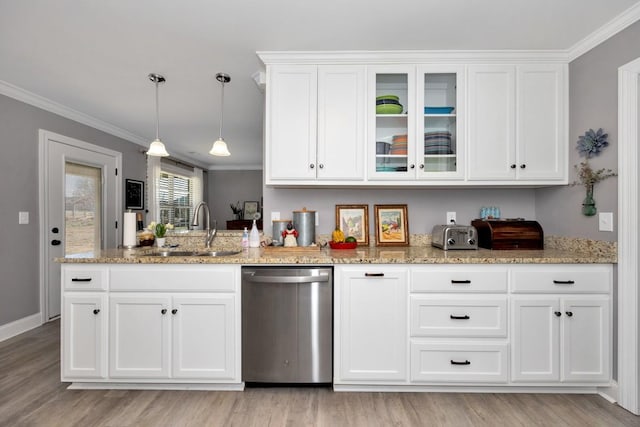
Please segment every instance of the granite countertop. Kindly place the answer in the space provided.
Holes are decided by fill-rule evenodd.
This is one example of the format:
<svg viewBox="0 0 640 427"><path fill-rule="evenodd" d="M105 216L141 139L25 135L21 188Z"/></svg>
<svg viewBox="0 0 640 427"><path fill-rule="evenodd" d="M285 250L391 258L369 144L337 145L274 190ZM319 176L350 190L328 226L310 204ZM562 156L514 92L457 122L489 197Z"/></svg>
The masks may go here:
<svg viewBox="0 0 640 427"><path fill-rule="evenodd" d="M455 250L445 251L429 246L410 246L408 247L360 247L352 250L310 249L287 250L286 248L257 248L245 249L236 255L220 257L196 256L149 256L158 252L158 248L112 249L104 250L92 257L86 258L60 258L55 261L65 263L154 264L304 264L561 264L565 263L590 264L608 264L618 262L614 251L578 251L565 248L552 248L541 250ZM171 250L184 251L184 247Z"/></svg>

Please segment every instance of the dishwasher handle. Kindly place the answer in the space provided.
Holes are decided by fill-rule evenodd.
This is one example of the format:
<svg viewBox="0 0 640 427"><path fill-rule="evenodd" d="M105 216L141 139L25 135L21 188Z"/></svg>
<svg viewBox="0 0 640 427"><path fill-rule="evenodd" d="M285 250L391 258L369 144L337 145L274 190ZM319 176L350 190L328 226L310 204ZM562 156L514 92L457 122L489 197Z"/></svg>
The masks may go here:
<svg viewBox="0 0 640 427"><path fill-rule="evenodd" d="M329 282L329 274L323 274L316 276L286 276L256 275L254 272L243 273L244 279L250 282L263 283L304 283Z"/></svg>

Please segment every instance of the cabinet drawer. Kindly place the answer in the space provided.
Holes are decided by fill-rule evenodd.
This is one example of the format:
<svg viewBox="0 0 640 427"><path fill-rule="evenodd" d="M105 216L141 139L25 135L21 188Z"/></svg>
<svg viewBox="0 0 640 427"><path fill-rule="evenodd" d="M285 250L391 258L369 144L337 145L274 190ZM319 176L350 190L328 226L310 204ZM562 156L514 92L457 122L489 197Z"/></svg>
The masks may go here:
<svg viewBox="0 0 640 427"><path fill-rule="evenodd" d="M506 268L479 268L476 266L458 266L456 267L434 268L415 268L411 270L411 292L507 292L508 274Z"/></svg>
<svg viewBox="0 0 640 427"><path fill-rule="evenodd" d="M62 268L62 277L63 285L65 290L93 290L100 291L107 290L109 281L108 282L109 270L107 267L102 267L94 265L79 265L76 264L68 266L63 264Z"/></svg>
<svg viewBox="0 0 640 427"><path fill-rule="evenodd" d="M507 313L507 296L487 296L481 295L467 296L457 295L453 296L449 295L445 296L439 295L420 296L412 295L410 299L410 328L411 336L490 337L506 337Z"/></svg>
<svg viewBox="0 0 640 427"><path fill-rule="evenodd" d="M467 383L475 382L502 383L507 382L508 375L507 356L507 343L447 343L411 341L411 382Z"/></svg>
<svg viewBox="0 0 640 427"><path fill-rule="evenodd" d="M115 266L110 269L110 290L115 291L155 291L164 292L168 291L189 292L209 291L228 292L235 292L239 281L240 265L218 265L214 266L198 265L168 265L164 266L152 265L133 265L129 266Z"/></svg>
<svg viewBox="0 0 640 427"><path fill-rule="evenodd" d="M611 290L612 274L612 265L549 265L541 267L517 266L512 267L512 292L517 293L607 293Z"/></svg>

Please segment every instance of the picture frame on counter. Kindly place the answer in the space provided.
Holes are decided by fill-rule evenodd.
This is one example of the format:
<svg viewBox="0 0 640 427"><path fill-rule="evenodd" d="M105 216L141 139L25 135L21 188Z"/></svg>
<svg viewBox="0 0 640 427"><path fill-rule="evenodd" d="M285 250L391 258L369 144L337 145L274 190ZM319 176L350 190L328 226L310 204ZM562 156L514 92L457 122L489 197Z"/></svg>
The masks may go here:
<svg viewBox="0 0 640 427"><path fill-rule="evenodd" d="M125 179L125 209L138 210L144 209L144 182L142 181L130 179Z"/></svg>
<svg viewBox="0 0 640 427"><path fill-rule="evenodd" d="M406 204L399 204L397 205L374 205L375 227L376 246L409 246L408 216L408 209Z"/></svg>
<svg viewBox="0 0 640 427"><path fill-rule="evenodd" d="M243 208L243 219L246 220L261 219L257 214L259 213L259 202L255 201L244 201Z"/></svg>
<svg viewBox="0 0 640 427"><path fill-rule="evenodd" d="M345 237L351 236L355 238L358 246L369 246L369 224L368 205L336 205L335 209L336 227L338 228L344 233Z"/></svg>

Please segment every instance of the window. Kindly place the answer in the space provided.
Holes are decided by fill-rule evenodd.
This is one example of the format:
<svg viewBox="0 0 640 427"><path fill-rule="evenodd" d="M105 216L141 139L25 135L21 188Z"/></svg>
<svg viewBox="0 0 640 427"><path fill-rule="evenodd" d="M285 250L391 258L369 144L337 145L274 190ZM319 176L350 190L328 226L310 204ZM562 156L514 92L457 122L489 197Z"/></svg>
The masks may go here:
<svg viewBox="0 0 640 427"><path fill-rule="evenodd" d="M174 225L176 229L188 229L190 220L192 216L193 202L193 192L194 186L191 178L174 174L169 172L161 171L158 188L159 217L161 223L170 223Z"/></svg>
<svg viewBox="0 0 640 427"><path fill-rule="evenodd" d="M203 192L203 173L202 169L171 159L147 156L147 183L149 191L145 193L147 197L147 223L153 221L165 223L171 223L179 230L189 230L194 207L202 200Z"/></svg>

